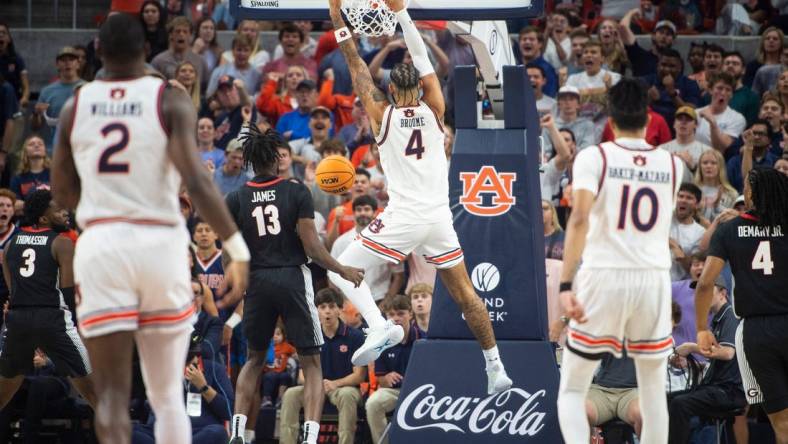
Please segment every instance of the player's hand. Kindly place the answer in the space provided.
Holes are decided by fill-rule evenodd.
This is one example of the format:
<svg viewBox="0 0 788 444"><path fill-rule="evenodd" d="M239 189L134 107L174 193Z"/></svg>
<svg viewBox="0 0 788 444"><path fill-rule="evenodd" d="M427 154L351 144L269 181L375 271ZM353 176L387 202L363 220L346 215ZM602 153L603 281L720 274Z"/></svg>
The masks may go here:
<svg viewBox="0 0 788 444"><path fill-rule="evenodd" d="M577 299L574 291L563 291L559 296L566 316L581 324L586 322L587 318L584 311L584 307L582 305Z"/></svg>
<svg viewBox="0 0 788 444"><path fill-rule="evenodd" d="M223 328L221 345L224 346L230 344L233 332L233 329L226 325L224 325Z"/></svg>
<svg viewBox="0 0 788 444"><path fill-rule="evenodd" d="M540 126L543 128L549 128L555 126L555 122L551 114L548 113L541 117L540 122Z"/></svg>
<svg viewBox="0 0 788 444"><path fill-rule="evenodd" d="M251 106L247 105L246 105L241 108L241 110L242 118L244 123L247 123L251 121L252 117L252 110Z"/></svg>
<svg viewBox="0 0 788 444"><path fill-rule="evenodd" d="M343 266L339 273L342 278L348 281L353 283L356 288L359 287L364 278L364 271L365 270L348 266Z"/></svg>
<svg viewBox="0 0 788 444"><path fill-rule="evenodd" d="M197 365L192 364L186 367L185 377L195 388L201 389L208 385L203 373Z"/></svg>
<svg viewBox="0 0 788 444"><path fill-rule="evenodd" d="M712 333L708 330L697 331L697 344L700 350L700 353L707 358L710 357L714 349L718 347L716 339Z"/></svg>
<svg viewBox="0 0 788 444"><path fill-rule="evenodd" d="M383 0L386 5L394 12L398 12L406 8L403 0Z"/></svg>
<svg viewBox="0 0 788 444"><path fill-rule="evenodd" d="M716 217L714 222L717 224L726 222L735 218L739 216L739 212L736 210L731 208L727 208L721 213Z"/></svg>
<svg viewBox="0 0 788 444"><path fill-rule="evenodd" d="M326 379L323 380L323 385L325 393L328 394L339 388L337 383L335 381L331 381Z"/></svg>
<svg viewBox="0 0 788 444"><path fill-rule="evenodd" d="M197 37L194 42L193 44L192 51L197 54L200 54L206 46L205 42L201 37Z"/></svg>
<svg viewBox="0 0 788 444"><path fill-rule="evenodd" d="M217 302L217 308L223 309L233 307L241 300L248 285L249 266L249 262L241 262L233 260L228 266L225 271L225 279L219 291L224 295L221 300Z"/></svg>

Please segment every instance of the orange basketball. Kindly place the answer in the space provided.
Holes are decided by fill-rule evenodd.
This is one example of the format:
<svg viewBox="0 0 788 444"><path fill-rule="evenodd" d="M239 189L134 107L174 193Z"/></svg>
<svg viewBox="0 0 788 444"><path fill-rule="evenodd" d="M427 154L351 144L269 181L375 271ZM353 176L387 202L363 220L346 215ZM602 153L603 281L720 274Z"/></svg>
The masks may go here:
<svg viewBox="0 0 788 444"><path fill-rule="evenodd" d="M327 156L317 166L315 174L318 186L324 191L331 194L340 194L346 192L353 186L355 178L355 169L351 162L343 156L338 155Z"/></svg>

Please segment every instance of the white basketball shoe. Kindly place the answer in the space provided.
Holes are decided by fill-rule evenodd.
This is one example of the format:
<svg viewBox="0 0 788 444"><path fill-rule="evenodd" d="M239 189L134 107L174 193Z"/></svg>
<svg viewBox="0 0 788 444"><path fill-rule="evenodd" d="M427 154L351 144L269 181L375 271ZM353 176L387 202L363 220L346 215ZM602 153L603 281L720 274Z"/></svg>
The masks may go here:
<svg viewBox="0 0 788 444"><path fill-rule="evenodd" d="M352 357L352 362L354 366L365 366L377 359L383 351L400 343L404 337L404 331L402 327L393 323L391 320L387 320L383 327L366 329L367 336L363 345L356 351Z"/></svg>
<svg viewBox="0 0 788 444"><path fill-rule="evenodd" d="M486 370L488 381L488 387L487 389L488 395L496 394L502 392L511 388L513 382L508 376L505 369L501 363L498 361L489 366Z"/></svg>

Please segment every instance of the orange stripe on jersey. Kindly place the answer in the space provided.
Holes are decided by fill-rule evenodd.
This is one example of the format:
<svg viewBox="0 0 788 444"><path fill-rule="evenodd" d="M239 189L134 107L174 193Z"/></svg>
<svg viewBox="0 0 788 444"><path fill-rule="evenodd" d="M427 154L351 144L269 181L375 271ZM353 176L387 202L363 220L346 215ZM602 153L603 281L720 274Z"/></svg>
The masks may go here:
<svg viewBox="0 0 788 444"><path fill-rule="evenodd" d="M463 251L460 249L456 249L438 256L427 258L426 259L427 262L438 264L442 264L458 258L463 255Z"/></svg>
<svg viewBox="0 0 788 444"><path fill-rule="evenodd" d="M267 182L257 183L258 182L249 181L245 184L248 186L258 188L267 187L278 183L284 180L286 180L282 178L278 178Z"/></svg>
<svg viewBox="0 0 788 444"><path fill-rule="evenodd" d="M178 323L190 317L193 313L193 306L189 305L185 310L181 312L174 315L165 315L153 316L147 317L141 316L139 323L140 326L146 325L157 324L167 324Z"/></svg>
<svg viewBox="0 0 788 444"><path fill-rule="evenodd" d="M138 311L135 310L131 311L127 311L111 313L89 317L88 317L80 322L80 326L83 328L89 328L97 325L120 320L136 319L139 315Z"/></svg>
<svg viewBox="0 0 788 444"><path fill-rule="evenodd" d="M138 219L122 217L109 217L105 218L100 218L89 220L86 224L86 228L95 225L109 223L126 223L142 225L150 225L174 227L177 224L170 222L153 219Z"/></svg>
<svg viewBox="0 0 788 444"><path fill-rule="evenodd" d="M609 345L616 349L620 351L623 347L620 341L613 338L609 338L595 339L589 337L581 334L574 330L570 330L569 334L572 339L587 347L598 347L606 345Z"/></svg>
<svg viewBox="0 0 788 444"><path fill-rule="evenodd" d="M378 244L366 238L362 238L362 244L367 247L381 254L396 260L398 261L402 261L405 259L405 255L402 254Z"/></svg>
<svg viewBox="0 0 788 444"><path fill-rule="evenodd" d="M627 350L640 351L652 351L664 349L672 347L673 343L672 337L669 337L663 340L659 340L659 342L652 342L628 343L627 346Z"/></svg>

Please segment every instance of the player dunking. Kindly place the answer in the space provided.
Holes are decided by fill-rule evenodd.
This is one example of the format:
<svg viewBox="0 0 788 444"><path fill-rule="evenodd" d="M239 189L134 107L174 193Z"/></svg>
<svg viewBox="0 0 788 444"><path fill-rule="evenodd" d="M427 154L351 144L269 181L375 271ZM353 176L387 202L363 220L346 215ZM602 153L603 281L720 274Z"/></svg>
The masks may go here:
<svg viewBox="0 0 788 444"><path fill-rule="evenodd" d="M454 229L448 194L448 170L444 150L443 120L445 105L439 81L429 60L424 42L404 6L403 0L384 0L396 15L414 64L397 64L392 71L389 87L394 103L390 104L385 95L375 87L367 66L360 57L340 12L341 0L329 0L331 17L339 46L348 64L355 91L365 108L378 144L381 164L386 173L390 201L384 212L364 230L339 258L339 262L367 269L384 261L401 262L411 251L423 255L428 262L436 265L441 279L462 311L469 326L483 349L488 379L487 391L491 394L508 389L512 384L500 359L489 315L482 301L474 291L466 269L461 248ZM366 341L353 356L353 364L361 367L375 360L383 350L401 342L404 334L401 326L385 321L374 302L367 283L355 288L332 272L328 277L358 309L370 327Z"/></svg>
<svg viewBox="0 0 788 444"><path fill-rule="evenodd" d="M201 215L214 227L233 262L225 270L233 293L242 293L247 285L249 252L199 157L195 139L197 118L191 101L182 91L168 88L165 80L144 75L144 33L137 19L125 14L110 15L99 31L100 53L108 77L83 86L62 110L52 170L52 188L57 201L71 209L77 207L78 223L84 230L76 247L74 262L75 282L82 296L78 308L80 328L91 359L98 400L95 416L96 435L101 443L128 444L132 438L128 407L131 385L131 352L136 341L148 398L156 416L155 437L159 443L191 443L190 423L183 400L183 371L192 325L192 296L186 253L190 240L180 212L178 194L182 178Z"/></svg>
<svg viewBox="0 0 788 444"><path fill-rule="evenodd" d="M714 282L724 267L725 261L729 261L735 282L733 305L736 316L741 318L736 334L736 353L746 395L751 404L762 402L774 429L778 444L788 444L788 342L788 299L785 292L788 287L788 178L773 168L756 168L751 171L745 181L744 194L747 212L719 226L712 237L706 262L696 290L696 319L698 331L698 344L703 354L710 354L718 345L708 329L708 316Z"/></svg>
<svg viewBox="0 0 788 444"><path fill-rule="evenodd" d="M28 195L24 209L24 225L6 244L3 255L3 274L10 290L10 306L7 314L3 341L0 350L0 409L4 408L22 384L25 374L32 369L32 357L36 348L41 348L54 362L57 373L72 378L72 383L93 407L97 408L94 390L89 376L90 368L87 353L72 320L72 315L66 303L66 299L73 299L73 272L72 267L74 247L72 240L59 234L68 230L68 214L53 201L49 190L37 190Z"/></svg>
<svg viewBox="0 0 788 444"><path fill-rule="evenodd" d="M669 229L678 186L682 173L682 162L668 152L648 145L644 140L648 101L645 88L636 80L624 79L608 91L608 100L616 141L586 148L578 154L573 171L573 208L568 225L560 287L562 305L570 320L567 341L568 353L564 353L558 401L559 420L564 440L571 444L588 442L591 433L585 409L586 396L600 359L609 353L621 358L623 348L635 361L642 421L641 442L645 444L666 443L668 435L668 415L664 385L667 357L672 351ZM582 266L576 278L577 295L572 290L572 283L582 255Z"/></svg>
<svg viewBox="0 0 788 444"><path fill-rule="evenodd" d="M244 333L247 338L248 358L239 375L236 389L235 412L231 426L232 432L231 444L243 444L247 415L253 406L254 394L258 391L272 337L279 317L283 318L289 339L296 347L304 376L304 443L316 444L324 399L320 353L323 337L314 300L311 273L306 265L308 257L324 268L342 276L341 280L353 289L363 281L363 270L344 266L332 258L319 239L314 223L314 207L310 191L303 184L278 177L279 148L285 143L279 134L271 130L262 135L256 127L251 127L243 140L244 162L254 170L256 177L226 197L227 204L252 251L250 287L244 298ZM220 308L239 302L226 296L219 303Z"/></svg>

